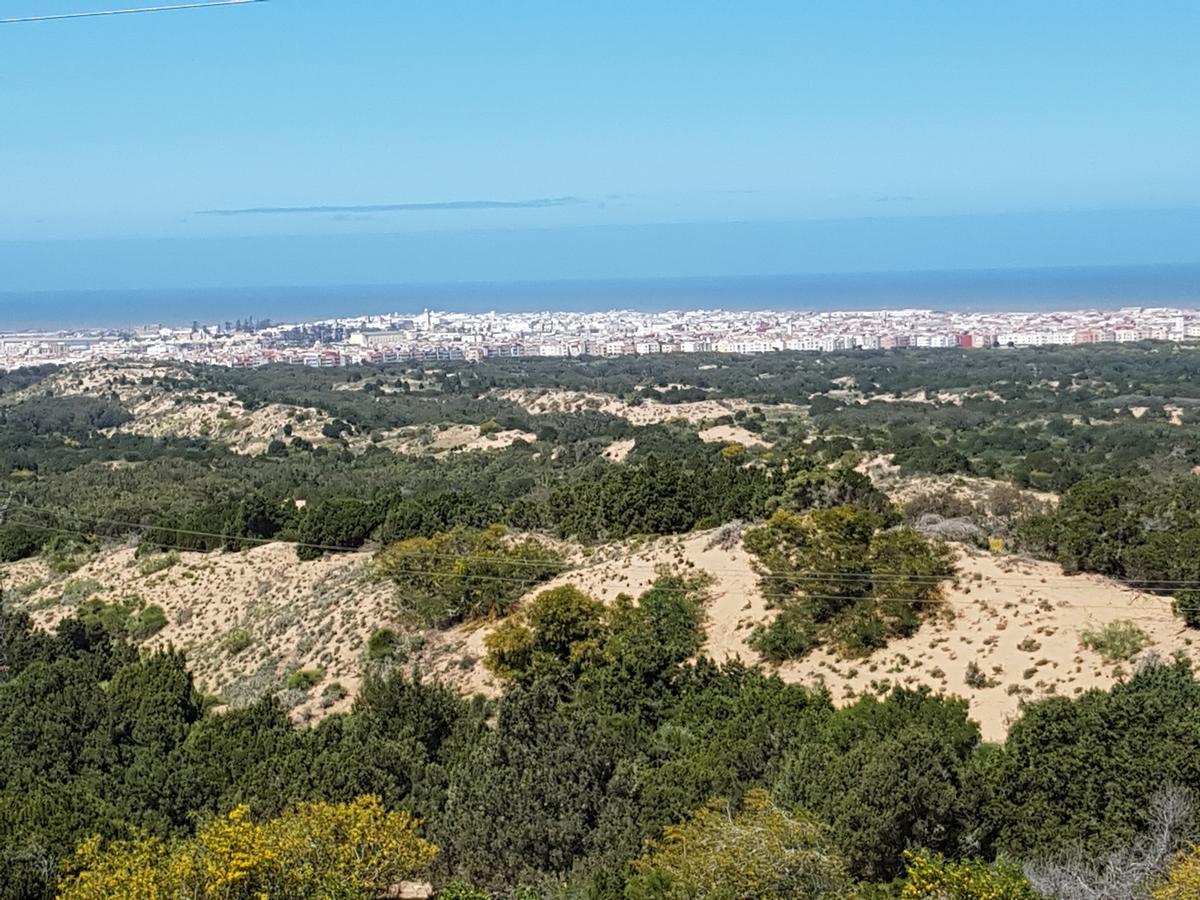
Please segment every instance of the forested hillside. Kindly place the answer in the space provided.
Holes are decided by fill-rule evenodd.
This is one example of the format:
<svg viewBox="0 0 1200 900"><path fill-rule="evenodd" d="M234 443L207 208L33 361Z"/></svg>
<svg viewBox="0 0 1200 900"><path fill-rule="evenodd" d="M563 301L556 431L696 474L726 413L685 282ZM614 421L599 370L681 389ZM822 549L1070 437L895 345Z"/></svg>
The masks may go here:
<svg viewBox="0 0 1200 900"><path fill-rule="evenodd" d="M1148 344L1031 351L943 351L502 361L341 369L228 369L124 363L0 375L0 897L219 896L375 897L400 881L429 881L446 897L1170 898L1200 896L1196 792L1200 790L1200 685L1192 671L1200 623L1200 354L1187 347Z"/></svg>

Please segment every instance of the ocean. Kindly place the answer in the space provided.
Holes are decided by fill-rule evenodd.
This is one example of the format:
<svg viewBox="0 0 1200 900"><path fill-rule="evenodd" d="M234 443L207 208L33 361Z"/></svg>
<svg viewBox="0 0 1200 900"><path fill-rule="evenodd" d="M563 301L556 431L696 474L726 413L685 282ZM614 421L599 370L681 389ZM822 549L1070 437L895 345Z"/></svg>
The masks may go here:
<svg viewBox="0 0 1200 900"><path fill-rule="evenodd" d="M127 327L154 324L176 326L198 321L204 324L250 318L292 322L429 309L465 312L497 312L699 309L705 308L803 310L913 308L972 311L1017 311L1148 306L1200 308L1200 265L1078 267L707 278L669 278L488 283L311 286L121 291L68 291L0 293L0 331Z"/></svg>

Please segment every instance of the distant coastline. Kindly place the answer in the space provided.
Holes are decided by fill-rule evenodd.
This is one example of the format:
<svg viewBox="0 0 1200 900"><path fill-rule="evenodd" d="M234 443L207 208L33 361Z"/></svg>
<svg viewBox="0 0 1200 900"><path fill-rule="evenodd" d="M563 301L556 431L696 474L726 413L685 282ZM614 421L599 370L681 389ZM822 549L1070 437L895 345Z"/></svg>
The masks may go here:
<svg viewBox="0 0 1200 900"><path fill-rule="evenodd" d="M291 322L391 313L413 313L432 308L462 312L589 311L620 309L647 311L687 308L806 310L921 308L955 311L1022 311L1143 306L1200 307L1200 264L894 272L883 273L509 282L496 282L98 291L0 292L0 331L35 329L112 328L159 324L171 326L249 318Z"/></svg>

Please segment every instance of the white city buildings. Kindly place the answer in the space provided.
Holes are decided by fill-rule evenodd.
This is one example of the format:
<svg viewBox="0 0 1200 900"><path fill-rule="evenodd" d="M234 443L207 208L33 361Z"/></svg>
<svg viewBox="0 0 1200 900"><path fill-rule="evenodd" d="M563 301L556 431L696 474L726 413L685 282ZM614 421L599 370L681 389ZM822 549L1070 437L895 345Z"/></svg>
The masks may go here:
<svg viewBox="0 0 1200 900"><path fill-rule="evenodd" d="M488 313L423 312L334 319L300 325L279 325L231 333L215 326L181 329L150 327L131 332L77 331L0 334L0 368L103 359L175 360L237 366L283 363L321 367L409 360L479 360L498 357L555 357L649 355L672 353L766 354L781 351L825 352L915 348L1007 348L1149 340L1200 341L1200 311L1184 309L1129 307L1117 310L977 312L912 309L892 310L770 311L711 310Z"/></svg>

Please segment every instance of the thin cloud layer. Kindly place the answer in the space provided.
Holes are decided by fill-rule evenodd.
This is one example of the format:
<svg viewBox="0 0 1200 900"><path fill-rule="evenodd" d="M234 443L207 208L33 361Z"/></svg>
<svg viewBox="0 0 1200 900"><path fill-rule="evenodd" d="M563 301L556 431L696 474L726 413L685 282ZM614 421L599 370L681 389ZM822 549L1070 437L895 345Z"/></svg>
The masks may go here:
<svg viewBox="0 0 1200 900"><path fill-rule="evenodd" d="M197 215L230 216L255 215L298 214L363 213L464 210L515 209L537 209L584 204L583 198L570 196L511 201L495 200L468 200L360 205L335 205L288 207L259 207L203 210L197 211Z"/></svg>

